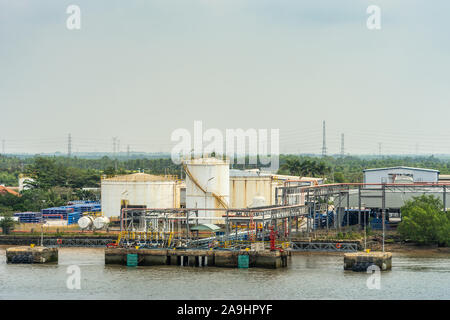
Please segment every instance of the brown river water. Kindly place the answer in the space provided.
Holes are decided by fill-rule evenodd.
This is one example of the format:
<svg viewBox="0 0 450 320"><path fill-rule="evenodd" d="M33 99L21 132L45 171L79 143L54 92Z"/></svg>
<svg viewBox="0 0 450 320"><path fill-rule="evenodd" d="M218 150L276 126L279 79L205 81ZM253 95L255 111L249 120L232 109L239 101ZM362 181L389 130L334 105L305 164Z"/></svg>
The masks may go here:
<svg viewBox="0 0 450 320"><path fill-rule="evenodd" d="M78 248L64 248L59 250L59 263L52 265L32 265L6 264L5 249L3 246L0 250L0 299L181 299L350 299L450 299L450 255L421 255L409 253L394 253L392 271L381 272L379 289L369 289L366 283L371 274L343 270L343 255L310 254L296 255L291 258L287 268L273 270L253 268L249 269L233 269L209 267L154 266L148 267L104 266L104 249ZM80 271L80 289L70 288L66 285L69 277L68 268L73 265L78 266Z"/></svg>

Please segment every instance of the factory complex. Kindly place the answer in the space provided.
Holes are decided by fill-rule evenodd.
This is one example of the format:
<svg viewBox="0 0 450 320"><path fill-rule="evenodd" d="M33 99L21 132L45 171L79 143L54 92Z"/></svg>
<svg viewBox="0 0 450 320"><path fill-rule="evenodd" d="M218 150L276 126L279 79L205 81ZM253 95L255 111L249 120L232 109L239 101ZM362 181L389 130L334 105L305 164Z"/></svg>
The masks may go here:
<svg viewBox="0 0 450 320"><path fill-rule="evenodd" d="M175 176L140 173L101 177L101 201L73 201L62 207L44 209L39 212L23 212L14 214L20 223L41 223L51 227L77 224L80 230L100 230L108 228L122 232L126 238L130 232L153 232L166 241L170 234L177 234L182 240L181 229L188 228L184 231L187 238L208 231L212 234L229 234L233 229L236 240L240 239L239 230L247 229L246 239L264 237L264 231L260 236L258 232L272 226L277 230L281 228L287 239L292 230L309 232L320 229L339 229L357 225L362 228L368 224L374 229L394 228L401 220L401 208L408 199L425 194L431 194L443 201L445 211L448 203L447 187L448 181L447 176L440 176L438 170L404 167L364 169L364 183L340 184L329 184L322 178L311 178L276 174L255 169L243 170L231 169L228 161L210 157L185 160L183 164L184 180ZM21 177L22 187L25 177Z"/></svg>

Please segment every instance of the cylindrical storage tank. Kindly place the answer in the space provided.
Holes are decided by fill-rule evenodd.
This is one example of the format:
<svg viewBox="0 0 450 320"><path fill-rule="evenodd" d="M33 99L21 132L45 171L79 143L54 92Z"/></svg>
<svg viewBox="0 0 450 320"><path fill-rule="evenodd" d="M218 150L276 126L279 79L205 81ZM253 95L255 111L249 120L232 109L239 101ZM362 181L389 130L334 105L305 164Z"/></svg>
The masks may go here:
<svg viewBox="0 0 450 320"><path fill-rule="evenodd" d="M254 208L258 207L262 207L266 205L266 202L264 197L258 195L253 198L252 205L250 207Z"/></svg>
<svg viewBox="0 0 450 320"><path fill-rule="evenodd" d="M108 217L102 216L95 218L94 222L93 223L94 229L101 229L106 228L109 224L110 221Z"/></svg>
<svg viewBox="0 0 450 320"><path fill-rule="evenodd" d="M169 177L152 175L143 173L134 173L136 174L123 175L110 178L102 179L101 184L101 206L104 216L109 217L116 217L120 216L122 205L127 206L135 206L143 208L179 208L179 192L177 192L177 187L178 183L176 179Z"/></svg>
<svg viewBox="0 0 450 320"><path fill-rule="evenodd" d="M215 158L202 158L198 159L188 160L184 162L186 174L186 208L192 209L195 208L228 208L229 204L230 179L229 172L229 161L220 160ZM206 211L198 211L198 216L212 218L221 217L226 211ZM221 224L224 220L204 219L200 219L198 223L212 223Z"/></svg>
<svg viewBox="0 0 450 320"><path fill-rule="evenodd" d="M93 224L93 220L95 220L90 216L83 216L78 220L78 224L81 230L86 230L91 228Z"/></svg>

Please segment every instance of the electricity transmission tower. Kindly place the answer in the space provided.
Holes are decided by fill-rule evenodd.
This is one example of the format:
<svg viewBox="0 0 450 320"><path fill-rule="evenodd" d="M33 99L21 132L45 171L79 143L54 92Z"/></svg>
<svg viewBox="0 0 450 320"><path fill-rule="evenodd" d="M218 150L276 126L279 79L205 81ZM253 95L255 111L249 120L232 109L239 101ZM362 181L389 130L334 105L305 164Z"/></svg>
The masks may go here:
<svg viewBox="0 0 450 320"><path fill-rule="evenodd" d="M325 157L327 153L326 140L326 130L325 121L323 121L323 135L322 152L322 157Z"/></svg>
<svg viewBox="0 0 450 320"><path fill-rule="evenodd" d="M70 158L72 153L72 138L70 132L68 135L68 158Z"/></svg>
<svg viewBox="0 0 450 320"><path fill-rule="evenodd" d="M113 158L116 158L117 144L117 137L113 137L112 140L113 138Z"/></svg>

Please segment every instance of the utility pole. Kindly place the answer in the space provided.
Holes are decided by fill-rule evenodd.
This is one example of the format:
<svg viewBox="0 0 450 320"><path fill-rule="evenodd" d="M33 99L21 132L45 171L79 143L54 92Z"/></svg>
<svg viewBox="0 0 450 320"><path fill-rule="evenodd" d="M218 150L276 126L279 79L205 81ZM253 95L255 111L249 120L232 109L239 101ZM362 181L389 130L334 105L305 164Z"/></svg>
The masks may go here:
<svg viewBox="0 0 450 320"><path fill-rule="evenodd" d="M326 128L325 121L323 121L323 136L322 153L322 157L325 157L327 153L326 140Z"/></svg>
<svg viewBox="0 0 450 320"><path fill-rule="evenodd" d="M114 163L115 171L117 171L117 160L116 156L117 146L117 137L113 137L113 153Z"/></svg>
<svg viewBox="0 0 450 320"><path fill-rule="evenodd" d="M2 143L2 153L4 156L5 152L5 141L3 138Z"/></svg>
<svg viewBox="0 0 450 320"><path fill-rule="evenodd" d="M341 157L344 157L345 153L344 144L344 133L342 133L341 136Z"/></svg>
<svg viewBox="0 0 450 320"><path fill-rule="evenodd" d="M72 140L70 132L68 135L68 158L72 157L71 156L72 150Z"/></svg>

